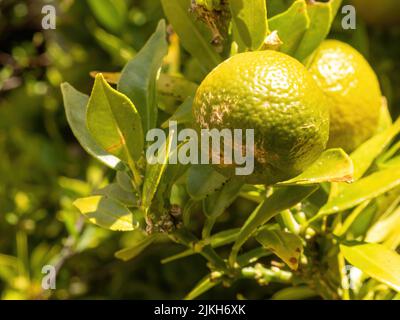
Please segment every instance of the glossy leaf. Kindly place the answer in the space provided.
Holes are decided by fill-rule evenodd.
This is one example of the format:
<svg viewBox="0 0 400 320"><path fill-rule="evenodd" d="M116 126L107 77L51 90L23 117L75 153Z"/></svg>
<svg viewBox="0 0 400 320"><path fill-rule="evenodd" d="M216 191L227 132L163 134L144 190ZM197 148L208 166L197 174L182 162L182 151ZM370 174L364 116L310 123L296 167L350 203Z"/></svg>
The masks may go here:
<svg viewBox="0 0 400 320"><path fill-rule="evenodd" d="M339 193L324 205L317 216L322 216L332 214L349 209L365 201L376 197L400 185L400 167L397 167L385 170L374 173L369 176L341 188Z"/></svg>
<svg viewBox="0 0 400 320"><path fill-rule="evenodd" d="M88 103L87 112L87 124L89 131L95 140L107 151L128 163L132 160L137 160L141 156L144 145L144 140L140 117L135 107L128 98L111 87L104 79L101 74L96 76L95 83Z"/></svg>
<svg viewBox="0 0 400 320"><path fill-rule="evenodd" d="M387 285L398 292L400 292L400 255L382 245L377 244L361 243L363 244L347 245L344 244L340 245L340 249L346 260L359 269L371 277Z"/></svg>
<svg viewBox="0 0 400 320"><path fill-rule="evenodd" d="M296 0L289 9L284 12L280 14L275 16L269 20L269 27L271 31L278 31L278 36L283 43L281 47L280 46L280 51L290 54L294 54L302 39L306 31L310 25L310 20L307 14L307 6L305 0Z"/></svg>
<svg viewBox="0 0 400 320"><path fill-rule="evenodd" d="M114 231L131 231L137 228L139 224L138 221L133 220L133 215L127 208L117 201L101 196L90 196L92 197L82 198L77 200L73 203L89 221L101 227Z"/></svg>
<svg viewBox="0 0 400 320"><path fill-rule="evenodd" d="M105 151L100 147L90 134L86 125L86 119L87 105L90 98L86 95L81 93L75 89L68 83L64 83L61 85L67 121L74 135L82 146L89 154L108 166L113 169L123 168L124 167L120 159Z"/></svg>
<svg viewBox="0 0 400 320"><path fill-rule="evenodd" d="M353 172L354 170L352 161L348 155L341 149L330 149L322 153L322 155L300 175L290 180L277 184L280 185L286 185L299 184L297 185L313 184L325 182L350 182L353 178Z"/></svg>
<svg viewBox="0 0 400 320"><path fill-rule="evenodd" d="M246 221L241 230L237 240L233 246L230 258L230 264L234 264L238 253L243 244L255 233L258 228L266 223L276 215L282 211L291 208L303 200L307 198L319 188L316 186L293 186L289 187L276 188L271 196L266 198L255 210Z"/></svg>
<svg viewBox="0 0 400 320"><path fill-rule="evenodd" d="M200 64L206 71L210 71L221 62L221 58L211 44L212 39L212 35L205 24L201 23L189 10L191 6L191 0L161 0L162 5L166 16L181 40L182 46L194 57L198 60Z"/></svg>
<svg viewBox="0 0 400 320"><path fill-rule="evenodd" d="M130 62L129 61L122 71L120 79L118 83L118 90L123 93L132 100L140 114L145 132L155 127L157 119L157 101L156 86L157 76L162 64L164 58L168 51L168 44L166 38L166 29L165 22L163 19L158 25L157 29L145 45Z"/></svg>
<svg viewBox="0 0 400 320"><path fill-rule="evenodd" d="M255 0L251 1L245 0L230 0L229 3L233 23L237 34L241 39L236 42L242 43L251 50L256 50L260 48L268 32L267 11L265 0Z"/></svg>
<svg viewBox="0 0 400 320"><path fill-rule="evenodd" d="M302 252L303 252L303 247L302 240L297 235L279 230L271 230L261 229L256 236L256 240L266 249L270 250L283 260L292 270L297 270Z"/></svg>

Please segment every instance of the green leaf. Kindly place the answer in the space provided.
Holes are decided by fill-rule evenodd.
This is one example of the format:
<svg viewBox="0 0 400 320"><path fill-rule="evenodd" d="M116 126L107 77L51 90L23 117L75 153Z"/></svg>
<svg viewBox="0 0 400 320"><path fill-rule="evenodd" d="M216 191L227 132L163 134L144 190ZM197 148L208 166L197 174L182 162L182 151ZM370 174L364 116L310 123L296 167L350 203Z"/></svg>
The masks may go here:
<svg viewBox="0 0 400 320"><path fill-rule="evenodd" d="M156 83L158 73L162 65L163 59L168 52L168 44L166 38L166 29L165 22L163 19L158 25L157 29L145 45L129 63L123 69L118 85L118 90L123 93L133 101L138 110L141 117L143 127L146 132L156 126L157 116L157 104Z"/></svg>
<svg viewBox="0 0 400 320"><path fill-rule="evenodd" d="M251 50L256 50L260 48L268 32L267 11L265 0L255 0L251 1L245 0L230 0L229 3L230 9L235 30L240 38L237 42L242 43Z"/></svg>
<svg viewBox="0 0 400 320"><path fill-rule="evenodd" d="M168 165L168 161L171 150L171 136L163 143L157 155L157 159L153 159L148 157L148 163L146 167L145 178L143 187L142 198L142 205L145 210L149 209L152 201L159 185L162 177Z"/></svg>
<svg viewBox="0 0 400 320"><path fill-rule="evenodd" d="M300 43L306 30L310 27L310 20L307 13L307 6L305 0L296 0L289 9L284 12L280 14L275 16L269 20L269 27L271 31L277 31L280 39L283 43L279 50L282 52L293 55Z"/></svg>
<svg viewBox="0 0 400 320"><path fill-rule="evenodd" d="M134 220L134 215L124 206L120 203L116 201L103 196L90 196L92 197L82 198L75 201L74 204L87 219L92 223L104 228L114 231L131 231L138 228L139 224L138 220Z"/></svg>
<svg viewBox="0 0 400 320"><path fill-rule="evenodd" d="M144 140L140 117L135 107L127 97L114 89L106 82L101 74L98 74L88 103L87 114L87 124L89 131L95 140L107 151L129 164L132 160L138 160L142 153L144 145Z"/></svg>
<svg viewBox="0 0 400 320"><path fill-rule="evenodd" d="M132 185L132 180L128 173L124 171L118 171L116 175L116 181L121 188L127 192L133 192L134 190L133 183Z"/></svg>
<svg viewBox="0 0 400 320"><path fill-rule="evenodd" d="M66 115L68 123L74 135L82 146L89 154L108 166L113 169L120 169L124 167L120 160L116 157L105 151L100 147L90 134L86 126L86 114L87 108L86 108L89 98L87 95L81 93L75 89L68 83L63 83L61 87Z"/></svg>
<svg viewBox="0 0 400 320"><path fill-rule="evenodd" d="M382 164L380 164L380 168L387 169L387 168L400 166L400 156L396 156L398 157L395 157Z"/></svg>
<svg viewBox="0 0 400 320"><path fill-rule="evenodd" d="M206 26L206 25L197 20L195 16L191 14L189 10L191 6L191 0L161 0L162 5L166 16L181 40L182 45L191 55L197 59L202 67L207 71L211 71L215 66L219 64L222 60L218 53L216 52L211 44L212 39L212 35Z"/></svg>
<svg viewBox="0 0 400 320"><path fill-rule="evenodd" d="M178 76L168 75L170 74L161 73L157 80L157 90L159 94L167 97L171 97L176 99L180 101L185 101L189 97L194 97L198 87L196 83L190 81L185 78ZM118 84L122 73L102 72L93 71L89 74L94 78L98 73L102 73L107 82L111 84Z"/></svg>
<svg viewBox="0 0 400 320"><path fill-rule="evenodd" d="M112 183L101 189L95 192L96 195L103 195L107 197L117 201L124 205L128 206L129 207L138 207L139 203L138 202L139 200L135 193L131 191L131 192L125 190L117 183Z"/></svg>
<svg viewBox="0 0 400 320"><path fill-rule="evenodd" d="M291 208L309 196L319 188L316 186L290 186L288 187L276 188L271 196L266 198L256 209L245 222L235 243L233 246L230 258L231 266L235 263L238 252L244 243L256 232L258 228L266 223L276 215L282 211Z"/></svg>
<svg viewBox="0 0 400 320"><path fill-rule="evenodd" d="M256 236L256 240L266 249L270 250L283 260L292 270L297 270L299 265L299 261L303 250L303 246L302 241L297 235L279 230L275 230L261 229Z"/></svg>
<svg viewBox="0 0 400 320"><path fill-rule="evenodd" d="M290 180L277 184L280 185L291 185L295 184L300 185L313 184L325 182L351 182L353 179L353 172L354 170L352 161L348 155L341 149L329 149L322 153L320 157L302 173L298 176Z"/></svg>
<svg viewBox="0 0 400 320"><path fill-rule="evenodd" d="M105 27L111 31L116 32L116 33L121 32L126 22L127 10L126 4L124 0L87 0L90 7L97 20Z"/></svg>
<svg viewBox="0 0 400 320"><path fill-rule="evenodd" d="M208 195L214 192L220 188L227 180L229 179L217 172L212 166L208 165L193 165L188 169L187 188L188 193L194 200L202 200Z"/></svg>
<svg viewBox="0 0 400 320"><path fill-rule="evenodd" d="M193 103L193 99L192 97L188 97L178 108L175 112L168 120L163 123L161 127L164 128L168 128L170 120L171 121L176 121L178 125L179 124L185 124L192 123L194 119L193 118L192 107Z"/></svg>
<svg viewBox="0 0 400 320"><path fill-rule="evenodd" d="M392 115L391 117L390 111L388 107L388 103L386 98L384 97L382 97L382 103L378 126L377 133L380 133L392 126L393 124Z"/></svg>
<svg viewBox="0 0 400 320"><path fill-rule="evenodd" d="M367 141L355 150L351 155L354 165L354 178L358 179L364 175L373 162L383 151L400 131L400 119L398 119L392 126L383 132L373 137Z"/></svg>
<svg viewBox="0 0 400 320"><path fill-rule="evenodd" d="M142 239L138 241L132 246L128 248L125 248L120 250L115 253L115 257L119 259L124 261L128 261L138 256L145 249L152 244L157 237L159 236L155 234L155 235L146 236L142 238Z"/></svg>
<svg viewBox="0 0 400 320"><path fill-rule="evenodd" d="M322 207L318 214L319 217L343 211L351 208L365 201L376 197L400 185L400 167L395 167L387 170L379 171L368 176L349 185L342 187L336 195Z"/></svg>
<svg viewBox="0 0 400 320"><path fill-rule="evenodd" d="M211 289L220 283L222 283L220 279L213 280L212 281L211 276L207 276L201 280L191 291L185 298L185 300L192 300L203 294Z"/></svg>
<svg viewBox="0 0 400 320"><path fill-rule="evenodd" d="M186 79L182 77L174 76L166 74L161 74L157 82L157 87L158 93L164 96L172 97L180 101L186 101L190 97L194 97L196 93L198 86L197 84Z"/></svg>
<svg viewBox="0 0 400 320"><path fill-rule="evenodd" d="M332 15L333 15L332 9L330 3L312 2L307 4L307 14L310 19L310 23L309 27L305 33L294 55L297 59L301 61L308 57L320 44L326 37L330 31L331 25L333 19Z"/></svg>
<svg viewBox="0 0 400 320"><path fill-rule="evenodd" d="M369 244L346 245L340 245L340 249L346 260L350 262L354 266L361 270L372 278L384 283L396 291L400 293L400 255L382 245L376 244Z"/></svg>
<svg viewBox="0 0 400 320"><path fill-rule="evenodd" d="M253 264L261 258L270 256L274 253L262 247L258 247L256 248L251 250L237 257L237 262L240 267L242 267L246 266L250 264Z"/></svg>

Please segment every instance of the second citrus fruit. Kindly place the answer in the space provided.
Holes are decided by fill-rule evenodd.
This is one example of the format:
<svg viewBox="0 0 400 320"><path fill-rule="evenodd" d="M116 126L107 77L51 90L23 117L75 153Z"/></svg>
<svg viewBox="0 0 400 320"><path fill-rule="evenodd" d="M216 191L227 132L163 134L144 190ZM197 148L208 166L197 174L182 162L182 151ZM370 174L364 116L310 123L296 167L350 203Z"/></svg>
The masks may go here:
<svg viewBox="0 0 400 320"><path fill-rule="evenodd" d="M328 147L342 147L346 152L351 152L375 133L377 129L382 102L382 96L377 78L374 72L368 63L362 55L348 44L335 40L327 40L322 43L320 47L316 50L309 63L310 67L309 69L320 86L330 99L332 104L330 111L330 135Z"/></svg>

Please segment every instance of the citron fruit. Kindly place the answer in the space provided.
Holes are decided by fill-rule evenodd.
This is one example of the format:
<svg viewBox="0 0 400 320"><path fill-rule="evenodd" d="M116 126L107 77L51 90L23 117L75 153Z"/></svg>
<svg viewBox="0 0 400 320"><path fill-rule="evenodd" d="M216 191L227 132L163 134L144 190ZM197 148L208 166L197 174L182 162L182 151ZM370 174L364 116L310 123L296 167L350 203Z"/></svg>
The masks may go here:
<svg viewBox="0 0 400 320"><path fill-rule="evenodd" d="M285 54L270 50L237 54L219 65L205 78L199 87L194 100L193 111L197 129L254 129L254 172L248 176L246 181L250 183L270 184L290 178L300 173L309 165L316 160L326 146L329 132L329 107L326 97L306 68L300 62ZM231 165L222 163L216 167L225 175L233 175L236 164Z"/></svg>
<svg viewBox="0 0 400 320"><path fill-rule="evenodd" d="M363 18L368 24L381 26L385 26L400 25L400 0L352 0L352 4L355 6L357 15Z"/></svg>
<svg viewBox="0 0 400 320"><path fill-rule="evenodd" d="M374 72L362 55L349 45L336 40L328 40L323 42L313 55L309 63L309 69L319 85L331 101L330 118L330 137L328 143L328 148L341 147L346 151L351 152L375 133L377 129L382 101L382 96L378 80Z"/></svg>

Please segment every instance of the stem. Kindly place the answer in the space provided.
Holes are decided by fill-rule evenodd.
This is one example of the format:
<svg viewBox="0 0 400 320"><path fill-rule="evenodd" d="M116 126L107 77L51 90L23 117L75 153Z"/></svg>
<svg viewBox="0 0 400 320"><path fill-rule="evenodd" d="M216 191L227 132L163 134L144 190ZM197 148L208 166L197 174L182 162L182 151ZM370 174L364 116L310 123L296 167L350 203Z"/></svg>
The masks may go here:
<svg viewBox="0 0 400 320"><path fill-rule="evenodd" d="M216 217L207 217L204 224L202 232L202 238L205 239L209 238L211 236L211 232L216 222Z"/></svg>
<svg viewBox="0 0 400 320"><path fill-rule="evenodd" d="M247 278L253 278L262 283L267 284L271 282L288 283L290 282L293 276L292 272L285 271L278 268L273 268L269 269L264 267L261 264L257 264L253 267L247 267L242 269L241 273L242 277Z"/></svg>
<svg viewBox="0 0 400 320"><path fill-rule="evenodd" d="M300 233L300 226L297 222L293 216L292 212L289 210L285 210L280 214L283 222L286 228L291 232L297 235L298 234Z"/></svg>
<svg viewBox="0 0 400 320"><path fill-rule="evenodd" d="M142 185L143 181L143 180L138 169L137 168L135 162L129 157L128 163L129 167L132 172L133 176L133 181L134 187L139 194L140 194L140 186Z"/></svg>
<svg viewBox="0 0 400 320"><path fill-rule="evenodd" d="M17 250L18 266L18 270L19 276L24 277L28 280L30 280L29 260L28 251L28 243L27 236L25 232L21 230L19 230L16 234L16 244Z"/></svg>
<svg viewBox="0 0 400 320"><path fill-rule="evenodd" d="M207 260L208 260L211 265L217 269L221 270L224 272L228 272L227 267L224 261L215 251L210 245L198 245L199 241L196 236L194 236L191 232L186 229L181 229L170 235L172 240L189 248L200 254Z"/></svg>
<svg viewBox="0 0 400 320"><path fill-rule="evenodd" d="M345 271L345 262L344 257L340 252L337 257L338 259L338 263L339 271L341 282L341 287L343 291L342 296L343 300L350 300L349 285L348 287L349 282L350 284L349 279Z"/></svg>

